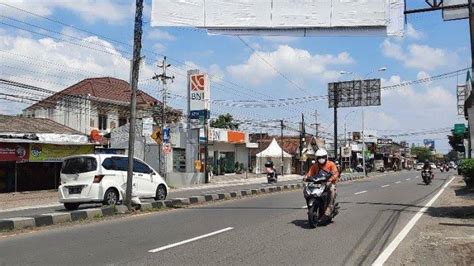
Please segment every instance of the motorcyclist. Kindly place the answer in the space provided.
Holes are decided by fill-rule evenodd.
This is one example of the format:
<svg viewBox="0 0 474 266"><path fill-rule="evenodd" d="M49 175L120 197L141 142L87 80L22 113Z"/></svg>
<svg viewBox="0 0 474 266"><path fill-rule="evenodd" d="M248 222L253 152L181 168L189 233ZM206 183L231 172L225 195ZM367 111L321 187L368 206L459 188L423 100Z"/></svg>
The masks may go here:
<svg viewBox="0 0 474 266"><path fill-rule="evenodd" d="M312 165L306 176L304 177L303 181L309 181L309 178L315 176L322 170L332 174L328 181L328 189L329 203L327 209L325 210L325 214L322 219L323 223L329 221L329 218L334 208L336 192L336 185L339 176L339 172L335 163L328 160L328 152L324 149L318 149L315 154L317 163Z"/></svg>
<svg viewBox="0 0 474 266"><path fill-rule="evenodd" d="M434 178L434 173L432 171L431 165L429 161L430 160L425 160L423 167L423 170L425 170L429 171L430 174L432 179Z"/></svg>

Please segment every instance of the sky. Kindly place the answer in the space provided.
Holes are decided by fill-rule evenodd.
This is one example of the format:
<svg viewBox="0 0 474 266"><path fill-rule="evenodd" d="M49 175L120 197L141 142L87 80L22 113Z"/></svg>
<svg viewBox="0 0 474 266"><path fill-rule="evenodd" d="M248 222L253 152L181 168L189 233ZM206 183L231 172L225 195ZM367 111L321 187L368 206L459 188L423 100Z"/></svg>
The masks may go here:
<svg viewBox="0 0 474 266"><path fill-rule="evenodd" d="M463 69L470 66L468 20L444 22L440 12L408 15L404 37L312 37L300 38L283 36L277 37L243 37L212 35L203 30L185 27L150 27L151 0L145 0L142 53L145 57L140 69L139 88L160 99L161 85L150 78L160 70L156 66L166 55L170 65L169 74L176 76L175 81L167 87L172 94L169 103L174 108L185 110L186 70L198 68L211 76L211 100L224 100L213 103L211 109L213 116L228 112L241 121L251 121L242 127L251 132L269 131L274 134L280 131L276 123L270 121L284 119L290 127L297 128L303 112L305 116L306 131L314 132L315 113L317 109L321 135L329 137L333 130L333 114L326 100L302 102L286 106L243 107L232 105L237 101L270 99L327 95L328 82L356 79L360 77L381 78L383 87ZM56 91L61 90L86 78L108 76L129 80L132 51L135 1L89 0L64 1L60 0L0 0L0 77ZM435 129L444 129L466 121L457 115L456 84L465 82L466 73L463 71L439 80L382 91L382 106L365 108L365 129L380 136L400 134ZM362 127L361 108L340 108L339 113L339 132L360 131ZM445 131L441 133L399 137L394 139L422 145L423 139L435 139L438 152L449 152ZM16 114L29 105L0 98L0 114ZM0 93L14 93L23 95L25 91L13 91L0 87ZM376 72L380 67L387 67L385 72ZM354 74L340 75L341 70ZM258 129L257 124L267 126ZM296 134L289 129L287 134ZM418 6L424 6L421 0Z"/></svg>

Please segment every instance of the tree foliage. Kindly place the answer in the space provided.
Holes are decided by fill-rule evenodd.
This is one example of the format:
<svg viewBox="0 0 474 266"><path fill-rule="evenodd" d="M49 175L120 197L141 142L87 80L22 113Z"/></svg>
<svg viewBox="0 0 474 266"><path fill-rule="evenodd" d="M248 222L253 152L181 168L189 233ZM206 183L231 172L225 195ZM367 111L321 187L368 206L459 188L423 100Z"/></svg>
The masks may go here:
<svg viewBox="0 0 474 266"><path fill-rule="evenodd" d="M465 151L464 142L464 136L462 135L457 135L453 134L447 136L449 141L448 141L453 150L461 152L463 152Z"/></svg>
<svg viewBox="0 0 474 266"><path fill-rule="evenodd" d="M210 125L211 127L216 128L221 128L225 129L238 130L239 128L239 123L234 122L234 119L231 114L228 113L224 115L219 115L217 119L215 119L211 120Z"/></svg>
<svg viewBox="0 0 474 266"><path fill-rule="evenodd" d="M411 149L411 153L415 155L416 155L418 161L421 161L430 160L432 156L432 152L428 148L424 147L415 147Z"/></svg>

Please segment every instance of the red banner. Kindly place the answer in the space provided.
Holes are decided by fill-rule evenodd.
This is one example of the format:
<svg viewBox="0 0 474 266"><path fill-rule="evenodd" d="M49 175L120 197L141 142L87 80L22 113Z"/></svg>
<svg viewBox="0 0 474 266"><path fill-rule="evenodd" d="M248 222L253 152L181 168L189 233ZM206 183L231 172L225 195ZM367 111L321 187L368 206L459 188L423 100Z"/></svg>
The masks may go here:
<svg viewBox="0 0 474 266"><path fill-rule="evenodd" d="M0 161L24 161L28 160L29 156L29 149L28 144L5 143L0 143Z"/></svg>

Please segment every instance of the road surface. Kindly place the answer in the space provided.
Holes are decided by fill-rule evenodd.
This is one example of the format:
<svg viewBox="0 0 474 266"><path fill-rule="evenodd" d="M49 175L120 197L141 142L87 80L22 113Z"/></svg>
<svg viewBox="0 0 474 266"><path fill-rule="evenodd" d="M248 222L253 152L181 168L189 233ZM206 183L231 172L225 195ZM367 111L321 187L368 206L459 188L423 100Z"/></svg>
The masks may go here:
<svg viewBox="0 0 474 266"><path fill-rule="evenodd" d="M309 229L306 218L306 210L302 208L305 204L301 191L283 192L195 207L82 225L71 226L0 238L0 264L78 264L101 265L106 264L131 265L139 264L158 265L205 265L246 264L257 265L288 264L294 265L309 264L339 265L344 264L371 264L408 222L441 188L451 177L437 172L434 182L428 186L422 184L419 172L412 171L387 175L354 182L343 183L338 186L338 201L341 207L340 213L332 224L314 229Z"/></svg>

